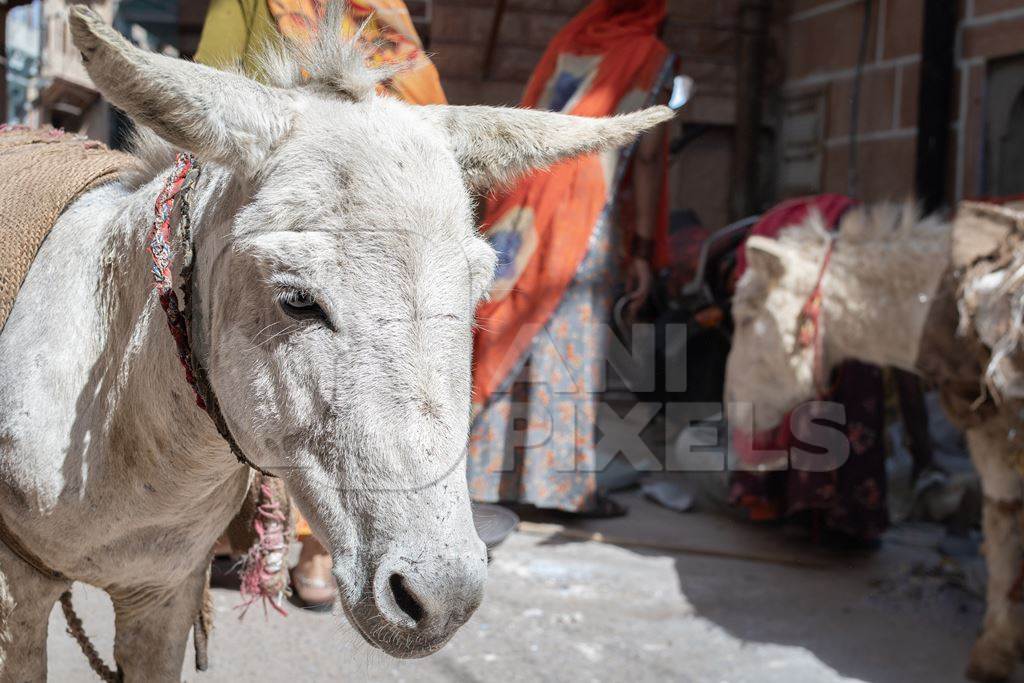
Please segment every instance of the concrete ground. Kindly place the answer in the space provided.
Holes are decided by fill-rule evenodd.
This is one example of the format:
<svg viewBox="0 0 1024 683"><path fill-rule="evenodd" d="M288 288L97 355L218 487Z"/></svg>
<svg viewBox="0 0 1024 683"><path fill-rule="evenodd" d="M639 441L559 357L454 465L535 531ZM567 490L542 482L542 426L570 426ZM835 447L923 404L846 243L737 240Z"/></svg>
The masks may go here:
<svg viewBox="0 0 1024 683"><path fill-rule="evenodd" d="M632 509L626 518L573 523L574 534L601 531L609 542L583 541L552 532L552 527L530 524L495 551L485 604L444 650L425 660L399 662L371 652L340 617L291 608L288 618L252 612L241 623L237 618L238 593L215 590L216 626L211 645L211 670L200 675L192 670L191 650L186 657L185 681L283 680L458 681L678 681L706 683L821 683L858 680L891 683L961 681L971 641L980 620L981 599L963 587L963 571L934 552L936 528L918 525L896 529L874 555L839 555L817 552L785 530L753 527L713 511L678 514L629 494L619 498ZM50 679L56 681L95 681L56 609L50 623ZM76 605L101 654L111 661L112 614L106 597L96 590L76 586Z"/></svg>

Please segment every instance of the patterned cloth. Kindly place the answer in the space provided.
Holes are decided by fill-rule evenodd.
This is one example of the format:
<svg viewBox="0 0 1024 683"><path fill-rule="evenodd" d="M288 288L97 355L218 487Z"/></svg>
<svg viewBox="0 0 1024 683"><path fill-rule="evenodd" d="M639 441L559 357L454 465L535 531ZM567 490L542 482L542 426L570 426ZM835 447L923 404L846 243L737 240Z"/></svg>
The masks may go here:
<svg viewBox="0 0 1024 683"><path fill-rule="evenodd" d="M596 387L606 354L607 336L592 334L592 325L609 322L613 293L619 278L616 245L618 236L605 215L595 229L592 246L543 332L537 336L528 354L474 422L469 445L468 476L472 499L484 502L516 502L569 511L591 511L597 504L595 439L599 395L587 390Z"/></svg>
<svg viewBox="0 0 1024 683"><path fill-rule="evenodd" d="M499 269L489 297L477 310L479 324L474 341L473 399L475 411L488 404L492 394L505 383L531 347L533 336L548 323L588 253L594 230L617 188L619 154L616 149L569 160L523 178L514 187L487 202L483 230L499 252ZM551 42L528 83L521 106L581 116L603 116L634 111L651 102L651 92L658 84L671 57L656 32L665 14L665 0L644 0L625 5L608 0L596 0L577 16ZM666 183L653 232L663 244L667 224ZM667 161L663 160L663 178L667 173Z"/></svg>
<svg viewBox="0 0 1024 683"><path fill-rule="evenodd" d="M590 511L598 506L595 445L600 394L596 392L606 358L607 334L594 326L609 322L618 272L620 234L616 231L615 190L618 150L574 160L529 177L487 205L485 233L500 255L492 298L478 309L479 328L475 341L474 406L476 414L469 445L468 474L471 497L482 502L517 502L577 512ZM665 0L646 0L623 10L608 0L597 0L576 17L552 42L531 78L521 105L579 115L601 116L632 111L651 103L671 57L655 33L665 11ZM656 233L662 236L667 223L667 205L663 201Z"/></svg>
<svg viewBox="0 0 1024 683"><path fill-rule="evenodd" d="M889 525L886 501L887 484L885 465L886 452L884 439L885 421L883 373L878 367L851 361L836 369L839 378L830 400L843 404L848 422L842 428L851 446L848 461L836 470L828 472L784 471L764 473L734 472L731 477L730 500L745 509L754 521L767 521L809 512L817 514L822 528L865 540L876 540ZM791 444L800 445L800 441L792 440Z"/></svg>

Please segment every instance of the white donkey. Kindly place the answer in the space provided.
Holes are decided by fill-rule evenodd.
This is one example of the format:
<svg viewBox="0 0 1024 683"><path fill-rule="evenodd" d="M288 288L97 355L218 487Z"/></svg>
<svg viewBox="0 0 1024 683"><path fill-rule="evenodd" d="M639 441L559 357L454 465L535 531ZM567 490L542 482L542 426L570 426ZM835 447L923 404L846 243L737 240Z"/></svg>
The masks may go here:
<svg viewBox="0 0 1024 683"><path fill-rule="evenodd" d="M468 618L482 600L487 558L471 518L463 460L470 412L471 335L476 301L488 290L496 255L474 230L471 192L562 159L625 143L672 115L665 107L603 120L512 109L446 106L416 107L376 94L376 75L365 70L357 50L325 31L303 60L274 56L266 64L270 87L234 74L138 50L83 6L70 9L71 32L92 78L107 99L171 145L194 153L205 167L192 200L194 248L193 352L206 369L231 434L251 461L284 477L300 508L332 552L343 611L366 640L395 657L418 657L437 651ZM0 338L0 519L45 566L108 591L116 612L115 661L128 680L177 680L203 584L209 550L241 503L251 472L237 461L190 393L155 296L144 242L165 169L134 185L114 183L85 194L66 210L41 248ZM68 582L44 577L4 544L0 549L0 679L44 680L47 616Z"/></svg>
<svg viewBox="0 0 1024 683"><path fill-rule="evenodd" d="M953 238L976 242L979 231L935 219L919 220L914 206L886 204L853 209L843 217L833 243L816 215L781 232L777 240L751 236L747 244L748 270L738 282L733 309L736 329L727 367L726 391L731 416L759 431L777 426L785 413L816 395L838 363L851 359L918 372L937 387L949 415L965 430L971 457L979 473L984 494L984 551L989 572L983 629L971 653L967 675L978 680L1002 680L1010 674L1024 650L1024 622L1015 601L1021 569L1022 453L1019 405L1008 402L997 405L984 394L986 356L991 352L971 320L963 317L964 269L955 267ZM816 324L817 343L801 342L801 311L816 288L821 296L821 312Z"/></svg>

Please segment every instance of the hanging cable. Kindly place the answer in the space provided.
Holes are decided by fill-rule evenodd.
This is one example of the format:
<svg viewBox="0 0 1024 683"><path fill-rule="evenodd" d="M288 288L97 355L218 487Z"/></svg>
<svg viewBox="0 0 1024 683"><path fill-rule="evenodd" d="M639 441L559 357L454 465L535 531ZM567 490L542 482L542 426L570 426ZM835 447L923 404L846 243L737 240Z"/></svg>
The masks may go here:
<svg viewBox="0 0 1024 683"><path fill-rule="evenodd" d="M847 194L854 199L859 197L859 176L858 172L859 158L858 140L859 134L859 108L863 70L866 60L873 6L873 0L864 0L864 9L858 56L851 93L850 126L848 148L848 181Z"/></svg>

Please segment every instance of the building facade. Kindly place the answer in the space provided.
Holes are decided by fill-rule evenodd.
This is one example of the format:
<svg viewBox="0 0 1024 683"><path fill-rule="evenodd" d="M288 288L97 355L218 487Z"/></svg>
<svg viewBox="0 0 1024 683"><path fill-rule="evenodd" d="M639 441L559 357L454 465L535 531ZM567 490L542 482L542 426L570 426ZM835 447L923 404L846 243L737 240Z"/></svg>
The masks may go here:
<svg viewBox="0 0 1024 683"><path fill-rule="evenodd" d="M823 192L852 193L864 200L903 199L917 188L921 91L926 5L936 2L956 10L949 41L952 51L944 164L944 199L1024 193L1024 0L669 0L664 40L680 57L683 72L695 79L694 95L673 125L672 136L678 148L671 161L672 208L689 210L711 229L790 196ZM450 100L455 103L515 104L548 41L588 0L415 0L408 5L438 67ZM66 0L36 0L32 6L12 10L8 23L9 118L35 124L51 123L117 142L120 122L93 90L66 33ZM127 36L150 49L189 56L195 52L208 0L100 0L93 5Z"/></svg>
<svg viewBox="0 0 1024 683"><path fill-rule="evenodd" d="M863 69L859 114L858 160L861 196L866 199L902 198L914 192L915 155L918 147L923 31L926 0L843 0L824 2L795 0L781 19L785 26L785 79L782 90L782 128L788 123L785 112L805 117L792 132L797 137L813 132L815 174L781 155L779 172L783 195L789 190L846 192L850 159L851 94L856 68L861 27L868 11L867 60ZM963 0L958 3L953 48L953 85L950 104L947 179L949 200L1024 193L1024 162L1024 126L1024 3L1017 0Z"/></svg>

